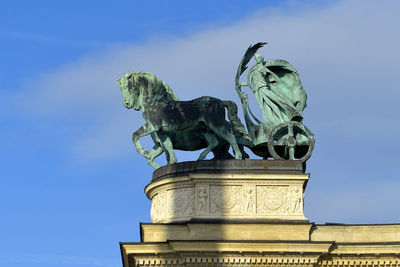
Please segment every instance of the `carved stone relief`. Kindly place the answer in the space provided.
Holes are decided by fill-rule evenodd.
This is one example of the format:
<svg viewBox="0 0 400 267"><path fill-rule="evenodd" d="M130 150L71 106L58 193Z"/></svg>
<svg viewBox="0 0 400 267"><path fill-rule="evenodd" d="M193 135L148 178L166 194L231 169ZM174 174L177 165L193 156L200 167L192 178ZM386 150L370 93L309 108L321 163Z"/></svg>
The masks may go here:
<svg viewBox="0 0 400 267"><path fill-rule="evenodd" d="M194 192L194 188L179 188L175 189L172 189L167 191L168 203L168 217L178 217L192 215L194 212L194 199L195 195Z"/></svg>
<svg viewBox="0 0 400 267"><path fill-rule="evenodd" d="M250 187L246 186L248 187L244 187L243 192L243 213L255 213L255 196L256 194L255 187Z"/></svg>
<svg viewBox="0 0 400 267"><path fill-rule="evenodd" d="M300 186L291 186L290 189L291 194L290 199L290 212L294 214L302 214L303 212L303 198L302 187Z"/></svg>
<svg viewBox="0 0 400 267"><path fill-rule="evenodd" d="M267 218L288 220L293 219L304 219L303 208L304 203L303 194L303 184L292 181L284 181L280 183L265 183L258 181L248 179L243 181L235 181L235 183L231 183L223 181L216 183L215 181L187 184L180 186L162 188L152 196L152 201L151 214L152 222L168 222L189 220L192 218L231 218L235 217L243 219Z"/></svg>
<svg viewBox="0 0 400 267"><path fill-rule="evenodd" d="M270 214L284 214L288 213L288 200L289 186L275 186L257 186L257 213Z"/></svg>
<svg viewBox="0 0 400 267"><path fill-rule="evenodd" d="M225 186L216 186L210 186L210 213L240 213L241 211L242 186L237 185Z"/></svg>
<svg viewBox="0 0 400 267"><path fill-rule="evenodd" d="M209 191L208 187L202 186L197 188L197 212L200 213L205 213L209 212Z"/></svg>
<svg viewBox="0 0 400 267"><path fill-rule="evenodd" d="M165 217L166 203L166 194L165 190L158 192L157 194L153 196L151 210L151 216L152 222L158 222L162 221Z"/></svg>

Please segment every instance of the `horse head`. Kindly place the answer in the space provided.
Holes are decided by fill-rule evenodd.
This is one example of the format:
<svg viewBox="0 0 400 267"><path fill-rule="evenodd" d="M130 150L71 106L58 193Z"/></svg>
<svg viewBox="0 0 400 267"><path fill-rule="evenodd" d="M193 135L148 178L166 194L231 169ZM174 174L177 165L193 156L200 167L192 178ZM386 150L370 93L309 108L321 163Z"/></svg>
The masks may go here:
<svg viewBox="0 0 400 267"><path fill-rule="evenodd" d="M137 85L137 81L135 79L135 72L130 73L128 72L118 80L118 84L121 90L124 106L128 109L132 108L137 111L141 109L141 105L139 97L140 95L140 89Z"/></svg>

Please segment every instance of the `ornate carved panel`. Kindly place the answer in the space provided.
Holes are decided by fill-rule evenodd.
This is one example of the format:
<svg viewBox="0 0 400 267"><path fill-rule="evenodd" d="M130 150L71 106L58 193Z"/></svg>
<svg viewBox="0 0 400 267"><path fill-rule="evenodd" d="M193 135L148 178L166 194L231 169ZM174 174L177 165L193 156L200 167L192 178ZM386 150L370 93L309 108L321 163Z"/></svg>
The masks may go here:
<svg viewBox="0 0 400 267"><path fill-rule="evenodd" d="M166 214L166 192L167 191L163 190L155 194L152 200L151 211L151 216L152 222L160 222L165 218Z"/></svg>
<svg viewBox="0 0 400 267"><path fill-rule="evenodd" d="M175 189L172 189L167 191L167 195L168 199L167 203L168 217L179 217L192 215L194 212L194 199L195 195L194 192L194 188L179 188Z"/></svg>
<svg viewBox="0 0 400 267"><path fill-rule="evenodd" d="M233 214L242 212L241 211L242 187L242 186L235 185L231 185L221 186L210 186L210 212L213 213L233 213Z"/></svg>
<svg viewBox="0 0 400 267"><path fill-rule="evenodd" d="M267 186L257 186L257 213L266 214L289 214L289 186L283 186L269 185Z"/></svg>

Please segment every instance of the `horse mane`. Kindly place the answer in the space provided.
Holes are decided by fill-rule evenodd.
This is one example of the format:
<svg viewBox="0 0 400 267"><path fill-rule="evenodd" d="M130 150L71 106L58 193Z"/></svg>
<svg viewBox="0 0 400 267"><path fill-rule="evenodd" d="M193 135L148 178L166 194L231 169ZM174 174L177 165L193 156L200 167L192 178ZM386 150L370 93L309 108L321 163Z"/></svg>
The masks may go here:
<svg viewBox="0 0 400 267"><path fill-rule="evenodd" d="M152 94L157 95L161 97L165 96L175 101L176 101L180 100L178 98L173 92L169 85L164 82L156 77L153 73L149 72L132 72L130 76L130 80L131 78L134 84L140 83L143 87L145 85L146 81L152 84L152 87L148 89L150 89Z"/></svg>

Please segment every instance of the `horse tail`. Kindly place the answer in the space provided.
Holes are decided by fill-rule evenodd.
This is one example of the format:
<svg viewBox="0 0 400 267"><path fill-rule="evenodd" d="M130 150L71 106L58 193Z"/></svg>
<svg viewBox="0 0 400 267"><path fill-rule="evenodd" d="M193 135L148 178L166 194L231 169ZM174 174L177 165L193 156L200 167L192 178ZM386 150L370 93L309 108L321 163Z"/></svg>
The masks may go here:
<svg viewBox="0 0 400 267"><path fill-rule="evenodd" d="M234 135L239 135L239 136L251 141L250 137L246 130L244 126L237 115L238 111L237 105L234 102L230 101L223 101L224 106L227 108L228 112L228 118L230 122Z"/></svg>

